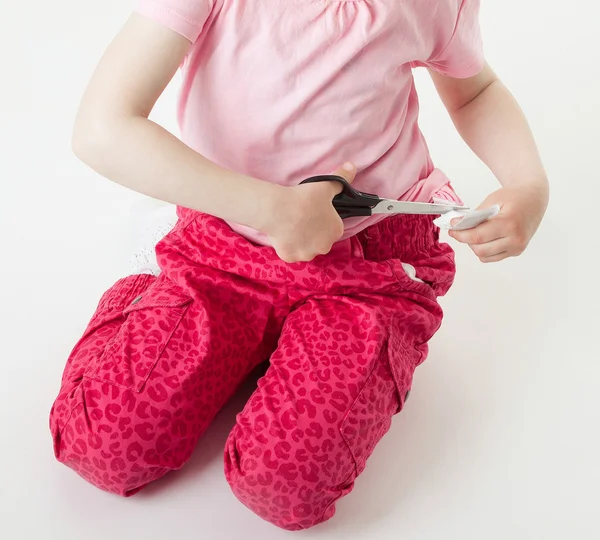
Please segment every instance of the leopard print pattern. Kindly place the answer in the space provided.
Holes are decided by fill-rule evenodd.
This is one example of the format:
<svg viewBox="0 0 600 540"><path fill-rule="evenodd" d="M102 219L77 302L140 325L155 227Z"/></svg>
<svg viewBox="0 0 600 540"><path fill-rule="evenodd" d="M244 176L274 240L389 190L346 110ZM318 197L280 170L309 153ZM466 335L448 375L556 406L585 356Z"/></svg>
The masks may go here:
<svg viewBox="0 0 600 540"><path fill-rule="evenodd" d="M261 517L287 530L307 529L333 516L336 500L350 492L378 441L389 431L392 416L402 409L412 384L414 370L427 356L427 343L441 324L442 312L435 298L448 290L455 274L452 249L438 241L437 231L429 217L399 216L390 218L335 246L331 253L308 263L287 264L277 258L273 248L255 245L234 232L219 219L180 208L180 222L155 248L162 274L131 276L116 283L103 297L85 333L72 352L64 371L61 389L51 412L50 422L57 459L103 490L125 496L133 495L150 482L184 465L211 421L253 369L268 358L270 364L228 438L225 450L225 476L239 500ZM404 272L403 263L416 267L418 281Z"/></svg>

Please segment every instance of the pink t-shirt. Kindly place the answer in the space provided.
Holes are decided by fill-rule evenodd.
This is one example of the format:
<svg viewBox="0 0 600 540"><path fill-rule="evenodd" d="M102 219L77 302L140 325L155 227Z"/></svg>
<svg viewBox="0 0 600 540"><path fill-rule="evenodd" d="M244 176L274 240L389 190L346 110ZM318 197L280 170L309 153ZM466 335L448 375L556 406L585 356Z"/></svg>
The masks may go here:
<svg viewBox="0 0 600 540"><path fill-rule="evenodd" d="M423 65L450 77L464 78L476 75L484 65L478 18L480 0L138 0L136 11L187 37L193 44L183 66L183 83L178 112L182 140L197 152L220 165L260 179L291 186L312 175L329 173L346 161L353 161L359 167L355 188L387 198L428 201L437 193L447 198L453 196L447 177L434 167L418 124L418 101L411 68ZM345 237L355 234L380 218L353 218L346 221ZM231 223L233 229L261 244L266 240L256 231Z"/></svg>

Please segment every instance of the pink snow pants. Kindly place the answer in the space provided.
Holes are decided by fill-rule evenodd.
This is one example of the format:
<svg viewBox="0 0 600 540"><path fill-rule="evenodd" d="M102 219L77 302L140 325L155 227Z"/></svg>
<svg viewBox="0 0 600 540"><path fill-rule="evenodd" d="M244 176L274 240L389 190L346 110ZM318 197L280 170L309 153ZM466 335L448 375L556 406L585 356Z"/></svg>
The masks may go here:
<svg viewBox="0 0 600 540"><path fill-rule="evenodd" d="M430 217L394 216L335 246L332 252L309 263L284 264L270 247L257 246L235 233L219 219L180 208L178 225L156 247L161 276L137 275L122 279L104 294L86 332L74 348L65 367L60 392L51 411L50 423L56 458L102 490L125 496L133 495L149 483L186 464L205 429L251 371L268 359L270 364L227 439L224 457L226 479L239 500L262 518L287 530L305 529L332 518L337 500L351 491L375 446L390 427L392 417L402 409L411 387L414 369L427 357L427 343L441 324L442 312L435 298L448 290L454 278L454 257L450 246L438 242L438 233Z"/></svg>

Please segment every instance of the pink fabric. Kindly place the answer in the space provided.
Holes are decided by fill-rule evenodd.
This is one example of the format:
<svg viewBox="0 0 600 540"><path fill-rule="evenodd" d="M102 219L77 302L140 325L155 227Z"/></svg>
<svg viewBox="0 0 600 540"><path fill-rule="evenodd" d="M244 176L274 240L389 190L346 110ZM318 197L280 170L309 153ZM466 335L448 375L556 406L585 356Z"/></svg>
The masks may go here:
<svg viewBox="0 0 600 540"><path fill-rule="evenodd" d="M477 75L484 63L478 21L479 0L257 0L249 3L241 0L138 0L137 11L187 37L194 44L183 66L183 84L178 116L183 140L194 149L222 166L275 183L295 185L308 176L330 172L347 160L355 161L360 171L355 184L358 189L389 198L428 201L434 196L439 183L428 181L434 170L424 139L418 127L418 101L410 67L426 66L453 78ZM375 218L346 220L346 238L373 223ZM257 242L266 243L266 239L253 230L233 224L234 229ZM411 189L418 181L424 181L418 190Z"/></svg>
<svg viewBox="0 0 600 540"><path fill-rule="evenodd" d="M336 245L334 251L309 263L286 264L277 258L273 248L256 245L236 234L220 220L183 209L179 224L156 248L162 272L158 279L147 275L126 277L105 293L85 333L70 355L50 420L56 457L99 488L127 497L172 470L183 466L212 420L252 369L270 358L270 366L238 419L225 448L225 475L237 497L261 517L288 530L306 529L333 516L336 500L350 492L379 439L389 430L392 416L403 408L412 383L414 369L427 357L427 343L441 324L442 312L435 298L448 290L455 275L452 249L440 242L430 217L394 216ZM420 281L413 280L403 271L403 264L412 264Z"/></svg>

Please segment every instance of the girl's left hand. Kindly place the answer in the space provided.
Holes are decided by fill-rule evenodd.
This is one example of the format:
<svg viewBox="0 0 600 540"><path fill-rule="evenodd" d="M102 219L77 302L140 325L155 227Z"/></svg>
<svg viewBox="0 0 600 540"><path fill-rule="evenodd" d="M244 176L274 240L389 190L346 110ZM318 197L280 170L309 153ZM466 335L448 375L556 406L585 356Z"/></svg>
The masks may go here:
<svg viewBox="0 0 600 540"><path fill-rule="evenodd" d="M538 184L505 187L493 193L480 205L479 209L488 208L494 205L500 205L500 211L497 216L470 230L458 231L449 231L450 236L459 242L467 244L482 262L487 263L500 261L509 257L517 256L524 252L539 226L546 210L548 202L548 186L545 181Z"/></svg>

